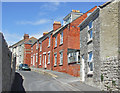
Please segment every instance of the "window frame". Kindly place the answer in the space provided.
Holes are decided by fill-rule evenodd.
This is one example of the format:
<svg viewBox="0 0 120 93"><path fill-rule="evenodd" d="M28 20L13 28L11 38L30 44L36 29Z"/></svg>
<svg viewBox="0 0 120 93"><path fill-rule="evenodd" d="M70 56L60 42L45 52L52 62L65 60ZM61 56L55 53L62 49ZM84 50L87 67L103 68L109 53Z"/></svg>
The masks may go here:
<svg viewBox="0 0 120 93"><path fill-rule="evenodd" d="M88 52L88 75L90 73L92 74L93 73L93 69L95 68L93 67L93 51ZM92 53L91 59L90 59L90 53ZM92 68L91 67L90 64L92 64ZM89 60L90 59L90 60ZM92 70L91 70L92 69Z"/></svg>
<svg viewBox="0 0 120 93"><path fill-rule="evenodd" d="M60 34L60 44L63 44L63 30Z"/></svg>
<svg viewBox="0 0 120 93"><path fill-rule="evenodd" d="M50 43L51 40L51 37L49 35L48 46L49 48L50 46L51 41Z"/></svg>
<svg viewBox="0 0 120 93"><path fill-rule="evenodd" d="M88 42L91 41L92 41L93 37L93 21L91 20L88 25ZM90 27L90 25L91 25L91 26ZM92 33L91 34L91 32L92 32Z"/></svg>
<svg viewBox="0 0 120 93"><path fill-rule="evenodd" d="M50 64L50 51L48 54L48 63L46 64Z"/></svg>
<svg viewBox="0 0 120 93"><path fill-rule="evenodd" d="M36 64L38 61L38 53L36 53Z"/></svg>
<svg viewBox="0 0 120 93"><path fill-rule="evenodd" d="M61 51L60 54L60 64L58 65L63 65L63 51ZM62 54L62 55L61 56L61 54ZM62 59L62 60L61 61L61 59Z"/></svg>
<svg viewBox="0 0 120 93"><path fill-rule="evenodd" d="M57 47L57 36L55 36L55 47Z"/></svg>
<svg viewBox="0 0 120 93"><path fill-rule="evenodd" d="M40 53L42 50L42 42L40 45Z"/></svg>
<svg viewBox="0 0 120 93"><path fill-rule="evenodd" d="M55 53L54 56L54 66L57 66L57 53Z"/></svg>

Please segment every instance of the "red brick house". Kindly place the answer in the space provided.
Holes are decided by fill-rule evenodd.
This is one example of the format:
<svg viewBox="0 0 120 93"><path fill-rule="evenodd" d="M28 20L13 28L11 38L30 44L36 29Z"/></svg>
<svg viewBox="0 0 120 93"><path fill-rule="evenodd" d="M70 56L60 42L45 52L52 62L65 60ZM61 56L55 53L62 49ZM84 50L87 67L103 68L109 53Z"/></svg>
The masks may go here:
<svg viewBox="0 0 120 93"><path fill-rule="evenodd" d="M32 37L28 39L24 42L24 60L23 58L24 62L22 63L27 64L30 66L31 58L31 46L37 39L33 37Z"/></svg>
<svg viewBox="0 0 120 93"><path fill-rule="evenodd" d="M51 70L52 69L51 65L52 67L51 63L52 65L52 34L53 30L49 32L44 33L46 32L44 32L42 37L37 40L31 47L32 53L31 60L32 58L31 65L32 66L40 68L43 68Z"/></svg>
<svg viewBox="0 0 120 93"><path fill-rule="evenodd" d="M94 11L97 7L92 8L92 9L85 13L84 14L77 10L72 10L72 12L67 15L63 20L64 20L64 24L62 27L60 22L54 22L53 26L53 30L44 35L40 38L31 46L32 51L32 56L31 56L33 61L31 63L33 66L33 62L35 67L43 68L51 70L59 71L60 72L64 72L69 74L73 76L80 76L80 30L78 26L87 16L89 13ZM36 63L36 58L38 58L38 60Z"/></svg>

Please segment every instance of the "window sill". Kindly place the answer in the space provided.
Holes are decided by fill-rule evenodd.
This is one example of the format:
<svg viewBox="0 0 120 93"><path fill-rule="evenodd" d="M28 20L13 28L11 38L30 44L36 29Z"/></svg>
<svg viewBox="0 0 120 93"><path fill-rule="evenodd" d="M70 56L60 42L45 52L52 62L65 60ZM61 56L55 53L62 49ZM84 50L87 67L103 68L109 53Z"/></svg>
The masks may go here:
<svg viewBox="0 0 120 93"><path fill-rule="evenodd" d="M69 65L72 64L76 64L78 62L72 62L68 63Z"/></svg>
<svg viewBox="0 0 120 93"><path fill-rule="evenodd" d="M59 64L59 66L63 66L63 64Z"/></svg>
<svg viewBox="0 0 120 93"><path fill-rule="evenodd" d="M94 39L89 39L87 42L87 44L91 43L93 40Z"/></svg>
<svg viewBox="0 0 120 93"><path fill-rule="evenodd" d="M58 47L56 46L55 46L54 49Z"/></svg>
<svg viewBox="0 0 120 93"><path fill-rule="evenodd" d="M41 66L41 64L38 65Z"/></svg>
<svg viewBox="0 0 120 93"><path fill-rule="evenodd" d="M49 44L48 49L50 46Z"/></svg>
<svg viewBox="0 0 120 93"><path fill-rule="evenodd" d="M90 71L87 73L87 77L92 77L93 75L93 71Z"/></svg>
<svg viewBox="0 0 120 93"><path fill-rule="evenodd" d="M62 46L64 44L62 43L61 42L59 46Z"/></svg>
<svg viewBox="0 0 120 93"><path fill-rule="evenodd" d="M56 65L55 63L54 67L58 66Z"/></svg>
<svg viewBox="0 0 120 93"><path fill-rule="evenodd" d="M46 63L49 65L50 63L51 62Z"/></svg>
<svg viewBox="0 0 120 93"><path fill-rule="evenodd" d="M94 28L92 27L90 28L88 28L88 32Z"/></svg>

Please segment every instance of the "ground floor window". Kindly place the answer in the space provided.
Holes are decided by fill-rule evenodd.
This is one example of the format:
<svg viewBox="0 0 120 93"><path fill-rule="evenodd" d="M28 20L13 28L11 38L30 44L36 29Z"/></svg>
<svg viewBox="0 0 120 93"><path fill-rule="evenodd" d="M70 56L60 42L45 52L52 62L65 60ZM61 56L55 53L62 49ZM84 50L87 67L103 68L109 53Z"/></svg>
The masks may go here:
<svg viewBox="0 0 120 93"><path fill-rule="evenodd" d="M50 64L50 53L48 53L48 64Z"/></svg>
<svg viewBox="0 0 120 93"><path fill-rule="evenodd" d="M40 61L39 65L41 65L41 59L42 61L41 56L40 54L40 56Z"/></svg>
<svg viewBox="0 0 120 93"><path fill-rule="evenodd" d="M60 65L63 65L63 52L60 52Z"/></svg>
<svg viewBox="0 0 120 93"><path fill-rule="evenodd" d="M68 56L68 63L79 63L80 61L80 50L72 49L68 49L68 54L67 52Z"/></svg>
<svg viewBox="0 0 120 93"><path fill-rule="evenodd" d="M57 66L57 54L58 53L54 54L54 66Z"/></svg>
<svg viewBox="0 0 120 93"><path fill-rule="evenodd" d="M88 52L88 73L91 73L92 75L93 69L93 52L91 51L92 52Z"/></svg>

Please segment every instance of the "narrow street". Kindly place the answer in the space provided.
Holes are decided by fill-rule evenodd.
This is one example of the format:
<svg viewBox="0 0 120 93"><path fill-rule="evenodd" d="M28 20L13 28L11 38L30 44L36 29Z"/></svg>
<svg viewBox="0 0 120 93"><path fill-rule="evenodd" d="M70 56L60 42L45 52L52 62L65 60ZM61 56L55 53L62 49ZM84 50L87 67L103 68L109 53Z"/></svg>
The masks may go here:
<svg viewBox="0 0 120 93"><path fill-rule="evenodd" d="M77 86L75 86L78 82L77 83L73 82L72 83L68 82L70 80L67 80L64 78L61 78L60 76L56 78L51 76L51 75L46 74L41 72L37 73L39 72L29 71L17 71L16 74L15 81L12 88L12 91L24 91L22 92L29 91L99 91L99 90L90 86L86 86L83 84L79 84L79 86L75 87ZM67 76L66 77L68 77L67 74L60 73L62 74L61 75L63 74L64 75L64 77L66 76L65 75ZM74 78L76 77L68 76L71 78L72 77L71 81Z"/></svg>

